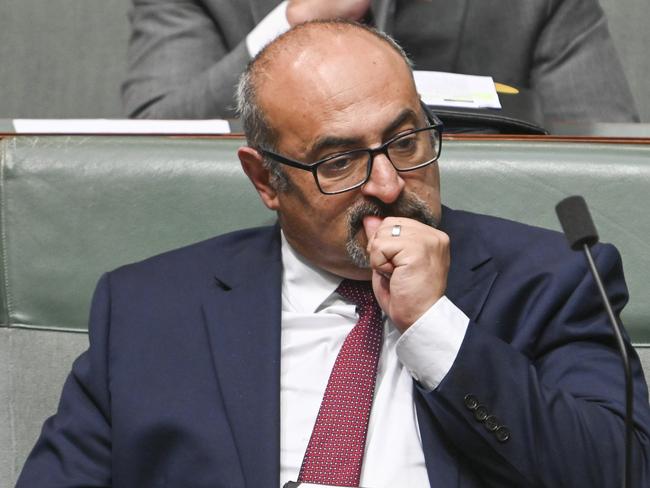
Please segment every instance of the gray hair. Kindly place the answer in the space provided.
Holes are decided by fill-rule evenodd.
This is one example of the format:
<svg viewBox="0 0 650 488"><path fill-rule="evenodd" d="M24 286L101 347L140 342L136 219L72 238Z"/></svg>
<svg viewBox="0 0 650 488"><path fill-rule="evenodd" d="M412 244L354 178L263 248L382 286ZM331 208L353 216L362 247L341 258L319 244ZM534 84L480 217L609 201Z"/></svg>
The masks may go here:
<svg viewBox="0 0 650 488"><path fill-rule="evenodd" d="M249 62L238 83L236 92L237 112L243 126L248 145L257 150L263 149L275 151L277 142L277 133L270 125L258 102L256 82L262 65L266 64L276 47L291 40L294 35L313 26L318 26L340 31L347 29L358 29L369 33L380 40L386 43L401 56L405 63L412 69L413 63L400 45L389 35L372 27L347 20L337 19L335 20L317 20L303 23L298 25L281 35L266 46ZM290 189L290 181L277 161L264 156L264 163L271 173L271 182L279 192Z"/></svg>
<svg viewBox="0 0 650 488"><path fill-rule="evenodd" d="M259 53L248 65L239 80L236 94L238 114L243 126L248 145L257 150L266 149L272 151L276 151L276 134L267 122L265 116L258 103L256 97L254 74L255 69L253 65L258 58ZM263 154L263 161L266 168L270 171L271 177L270 182L275 190L285 192L291 188L291 183L278 162Z"/></svg>

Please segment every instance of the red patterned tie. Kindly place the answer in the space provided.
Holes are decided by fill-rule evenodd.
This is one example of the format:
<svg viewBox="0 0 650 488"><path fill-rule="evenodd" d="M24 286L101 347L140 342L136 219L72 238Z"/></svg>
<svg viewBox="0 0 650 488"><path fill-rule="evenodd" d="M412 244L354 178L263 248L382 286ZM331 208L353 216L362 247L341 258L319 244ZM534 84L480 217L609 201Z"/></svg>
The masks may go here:
<svg viewBox="0 0 650 488"><path fill-rule="evenodd" d="M298 480L304 482L354 487L359 484L368 424L373 398L377 367L383 336L382 314L369 282L344 280L336 290L341 296L357 305L359 320L346 338L331 372L318 415L303 461Z"/></svg>

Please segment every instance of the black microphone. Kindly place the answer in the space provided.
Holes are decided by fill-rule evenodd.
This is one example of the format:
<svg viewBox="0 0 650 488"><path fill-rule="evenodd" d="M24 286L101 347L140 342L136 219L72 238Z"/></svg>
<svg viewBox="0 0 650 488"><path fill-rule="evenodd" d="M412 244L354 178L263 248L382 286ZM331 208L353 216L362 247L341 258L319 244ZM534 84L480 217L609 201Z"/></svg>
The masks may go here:
<svg viewBox="0 0 650 488"><path fill-rule="evenodd" d="M633 420L633 387L631 369L626 346L624 341L620 323L616 318L590 251L590 247L598 242L598 235L585 201L582 196L571 196L556 204L556 211L565 235L571 248L576 251L583 249L591 271L599 291L611 323L618 346L623 364L625 377L626 393L625 434L625 453L623 473L623 487L630 488L632 480L632 468L631 464L632 452Z"/></svg>

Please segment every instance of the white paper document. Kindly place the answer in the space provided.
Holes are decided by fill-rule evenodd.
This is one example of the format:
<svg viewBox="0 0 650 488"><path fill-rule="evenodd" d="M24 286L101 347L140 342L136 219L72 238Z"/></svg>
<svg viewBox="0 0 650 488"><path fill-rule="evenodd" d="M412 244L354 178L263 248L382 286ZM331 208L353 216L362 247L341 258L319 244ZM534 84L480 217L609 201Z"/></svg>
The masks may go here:
<svg viewBox="0 0 650 488"><path fill-rule="evenodd" d="M230 123L226 120L215 119L205 120L160 120L106 119L13 119L13 125L16 133L39 134L159 134L182 135L200 135L231 134Z"/></svg>
<svg viewBox="0 0 650 488"><path fill-rule="evenodd" d="M480 108L502 108L499 99L492 77L458 74L454 73L430 71L414 71L415 83L423 101L428 105L433 105L453 107Z"/></svg>

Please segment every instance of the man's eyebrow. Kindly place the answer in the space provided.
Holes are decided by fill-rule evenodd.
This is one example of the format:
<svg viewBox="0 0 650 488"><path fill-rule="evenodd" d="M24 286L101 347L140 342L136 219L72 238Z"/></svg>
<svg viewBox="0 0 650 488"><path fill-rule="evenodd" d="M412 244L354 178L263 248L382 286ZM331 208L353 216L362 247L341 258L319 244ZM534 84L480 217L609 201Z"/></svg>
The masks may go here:
<svg viewBox="0 0 650 488"><path fill-rule="evenodd" d="M362 137L324 136L316 139L309 151L309 155L316 155L329 148L357 148L361 146L363 142ZM383 137L387 138L393 135L392 133L407 121L417 121L420 116L416 112L409 108L405 108L383 131Z"/></svg>
<svg viewBox="0 0 650 488"><path fill-rule="evenodd" d="M324 137L317 138L316 141L310 149L308 154L317 155L330 148L346 148L359 147L362 143L362 139L360 138L332 136L322 136Z"/></svg>
<svg viewBox="0 0 650 488"><path fill-rule="evenodd" d="M406 108L394 119L384 131L384 138L388 138L392 136L395 131L406 122L411 121L416 123L421 116L410 108Z"/></svg>

